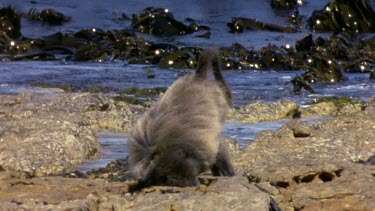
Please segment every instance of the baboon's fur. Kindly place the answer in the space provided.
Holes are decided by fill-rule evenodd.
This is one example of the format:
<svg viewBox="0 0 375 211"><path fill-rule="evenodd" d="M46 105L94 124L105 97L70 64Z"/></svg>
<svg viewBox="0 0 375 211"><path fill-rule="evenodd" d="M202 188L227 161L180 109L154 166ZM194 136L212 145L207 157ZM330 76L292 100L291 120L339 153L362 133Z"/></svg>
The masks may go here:
<svg viewBox="0 0 375 211"><path fill-rule="evenodd" d="M165 185L188 186L197 184L196 176L210 168L214 176L234 176L234 171L229 156L226 144L221 139L221 124L225 118L227 111L232 105L232 94L221 73L219 64L218 51L214 49L208 49L201 53L197 70L195 74L182 77L172 84L160 101L156 102L136 123L131 133L128 145L129 149L129 160L131 171L140 181L143 186L156 185ZM211 69L216 80L208 80L208 73Z"/></svg>

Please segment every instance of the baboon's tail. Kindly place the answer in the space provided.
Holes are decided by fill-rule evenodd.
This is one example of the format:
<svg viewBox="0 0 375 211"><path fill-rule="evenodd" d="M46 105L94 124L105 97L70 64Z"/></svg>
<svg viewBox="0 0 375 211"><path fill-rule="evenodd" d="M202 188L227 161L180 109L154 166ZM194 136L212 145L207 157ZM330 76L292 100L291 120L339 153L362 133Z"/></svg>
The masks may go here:
<svg viewBox="0 0 375 211"><path fill-rule="evenodd" d="M208 71L211 69L215 78L215 79L225 94L228 105L233 106L233 102L232 93L223 76L221 72L220 67L219 52L217 48L208 48L201 53L199 57L198 66L195 75L196 78L206 80L208 79Z"/></svg>

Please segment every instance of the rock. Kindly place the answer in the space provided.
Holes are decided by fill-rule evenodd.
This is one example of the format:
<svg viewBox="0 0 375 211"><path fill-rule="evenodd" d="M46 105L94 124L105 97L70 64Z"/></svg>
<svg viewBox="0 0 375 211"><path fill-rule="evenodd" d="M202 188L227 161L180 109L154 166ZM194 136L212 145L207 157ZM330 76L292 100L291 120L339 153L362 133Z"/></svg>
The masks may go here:
<svg viewBox="0 0 375 211"><path fill-rule="evenodd" d="M0 156L0 165L7 170L14 170L25 171L37 176L64 172L71 169L75 165L83 163L87 159L97 158L99 155L99 143L97 135L91 130L79 126L63 120L45 118L41 117L36 119L24 119L8 123L0 135L0 151L2 152Z"/></svg>
<svg viewBox="0 0 375 211"><path fill-rule="evenodd" d="M273 0L271 1L271 5L273 8L282 9L290 9L297 8L298 6L298 1L296 0Z"/></svg>
<svg viewBox="0 0 375 211"><path fill-rule="evenodd" d="M359 100L353 100L352 98L346 97L324 97L322 98L314 99L314 103L306 107L300 109L301 115L302 116L306 117L317 116L322 116L341 115L353 113L363 110L365 105L363 101Z"/></svg>
<svg viewBox="0 0 375 211"><path fill-rule="evenodd" d="M60 93L53 95L44 94L38 95L21 94L17 96L2 95L0 98L0 124L1 128L0 135L0 166L6 170L15 170L24 171L36 176L63 173L72 170L74 166L82 163L87 159L97 158L99 155L99 142L96 131L103 130L107 130L129 132L132 124L139 115L145 109L142 107L129 105L122 102L115 102L102 94L78 93L74 94Z"/></svg>
<svg viewBox="0 0 375 211"><path fill-rule="evenodd" d="M31 8L26 16L27 19L32 20L39 21L53 25L60 25L64 23L65 22L70 22L72 18L70 16L66 16L52 8L43 9L40 13L36 8Z"/></svg>
<svg viewBox="0 0 375 211"><path fill-rule="evenodd" d="M246 157L241 157L241 162L250 165L263 165L276 162L279 162L288 158L302 159L311 157L323 159L341 160L350 161L366 160L375 153L375 143L371 140L375 140L375 133L370 133L365 131L372 131L375 127L375 123L372 118L375 113L375 110L365 110L360 112L352 113L347 115L337 116L332 119L321 120L312 125L300 124L288 124L276 131L264 131L258 134L254 140L245 150Z"/></svg>
<svg viewBox="0 0 375 211"><path fill-rule="evenodd" d="M273 196L282 210L296 210L300 209L307 210L370 210L375 209L375 178L373 175L375 170L374 166L359 164L348 162L337 162L309 159L298 160L282 161L274 165L251 170L248 175L251 180L261 181L261 187L274 194Z"/></svg>
<svg viewBox="0 0 375 211"><path fill-rule="evenodd" d="M365 106L366 109L375 109L375 97L371 97L373 98L369 98L367 104Z"/></svg>
<svg viewBox="0 0 375 211"><path fill-rule="evenodd" d="M5 34L11 38L15 39L20 37L21 35L21 19L20 15L17 14L11 6L5 7L1 7L0 5L0 32L4 32Z"/></svg>
<svg viewBox="0 0 375 211"><path fill-rule="evenodd" d="M29 179L10 172L0 172L0 210L7 210L28 209L35 210L106 210L110 209L119 210L158 210L167 209L190 210L204 210L208 209L229 210L276 210L274 205L274 209L270 209L272 201L268 194L260 190L254 185L249 183L247 178L241 176L226 178L214 178L210 184L197 187L177 188L179 187L153 187L145 189L138 193L132 195L128 191L133 182L113 182L109 183L99 179L87 179L55 177L42 177Z"/></svg>
<svg viewBox="0 0 375 211"><path fill-rule="evenodd" d="M258 102L246 105L241 107L233 114L235 119L246 123L250 123L266 121L270 121L279 120L292 117L299 114L298 110L299 106L297 103L288 100L280 100L276 102L264 103Z"/></svg>
<svg viewBox="0 0 375 211"><path fill-rule="evenodd" d="M203 50L200 48L191 48L187 47L176 51L166 56L161 59L159 64L159 68L177 68L179 69L188 68L192 69L197 67L198 61L198 57L199 53Z"/></svg>
<svg viewBox="0 0 375 211"><path fill-rule="evenodd" d="M188 26L181 22L176 20L173 15L173 14L168 11L168 9L148 7L138 14L133 14L132 23L132 27L136 30L142 32L160 36L169 36L182 35L192 33L199 30L199 26L194 23Z"/></svg>
<svg viewBox="0 0 375 211"><path fill-rule="evenodd" d="M314 94L316 93L315 91L310 84L310 83L314 83L316 79L316 75L312 72L305 72L304 74L298 75L290 81L293 85L293 94L297 95L301 94L302 90L302 88L309 92L310 93Z"/></svg>
<svg viewBox="0 0 375 211"><path fill-rule="evenodd" d="M261 191L253 185L248 183L247 179L243 177L230 177L228 178L219 178L211 183L208 187L189 188L157 187L150 188L142 191L142 197L138 196L131 204L124 204L116 209L122 210L159 210L166 209L189 210L203 210L208 208L214 210L269 210L270 208L271 200L268 195Z"/></svg>
<svg viewBox="0 0 375 211"><path fill-rule="evenodd" d="M332 102L322 102L318 103L312 104L307 107L303 108L300 109L301 115L301 116L305 117L320 116L329 116L334 114L337 110L337 109L334 103Z"/></svg>
<svg viewBox="0 0 375 211"><path fill-rule="evenodd" d="M344 107L339 108L336 114L337 115L343 115L352 113L360 111L363 109L363 104L359 103L351 104L353 103L348 103L343 106Z"/></svg>
<svg viewBox="0 0 375 211"><path fill-rule="evenodd" d="M316 75L317 79L314 81L329 82L331 83L338 82L345 80L343 73L342 66L335 59L320 55L317 54L310 58L309 62L306 66L310 72L312 72Z"/></svg>
<svg viewBox="0 0 375 211"><path fill-rule="evenodd" d="M315 130L311 125L306 123L306 122L299 120L291 120L287 125L293 132L293 136L296 138L303 138L307 137L314 136Z"/></svg>
<svg viewBox="0 0 375 211"><path fill-rule="evenodd" d="M297 51L310 51L312 48L314 44L312 37L312 34L310 33L308 33L305 37L301 39L296 41L295 47Z"/></svg>
<svg viewBox="0 0 375 211"><path fill-rule="evenodd" d="M375 80L375 71L371 71L369 78L369 79L374 80Z"/></svg>
<svg viewBox="0 0 375 211"><path fill-rule="evenodd" d="M239 17L234 17L230 23L227 23L227 25L230 29L231 32L236 33L240 33L244 31L245 30L266 30L280 32L289 33L293 33L297 31L294 28L290 27L286 27L270 23L265 23L255 19Z"/></svg>
<svg viewBox="0 0 375 211"><path fill-rule="evenodd" d="M336 116L331 119L320 120L312 125L295 119L277 131L265 131L258 134L253 142L240 154L233 157L233 163L238 174L248 175L250 181L255 182L263 189L270 193L282 210L297 210L301 209L312 210L341 210L345 209L354 210L370 210L375 209L375 168L372 164L375 153L375 133L369 132L374 130L375 126L374 116L375 109L367 109L344 115Z"/></svg>
<svg viewBox="0 0 375 211"><path fill-rule="evenodd" d="M333 0L326 5L323 9L314 11L312 15L308 20L308 26L313 30L317 32L326 32L331 31L338 32L346 30L363 33L375 32L375 14L372 8L370 1L366 0L361 1L341 0Z"/></svg>

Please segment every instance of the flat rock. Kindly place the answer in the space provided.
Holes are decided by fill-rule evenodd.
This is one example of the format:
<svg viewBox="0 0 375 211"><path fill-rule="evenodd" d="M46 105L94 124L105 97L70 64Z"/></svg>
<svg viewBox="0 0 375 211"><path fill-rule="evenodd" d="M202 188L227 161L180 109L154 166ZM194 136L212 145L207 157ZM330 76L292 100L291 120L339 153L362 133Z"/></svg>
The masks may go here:
<svg viewBox="0 0 375 211"><path fill-rule="evenodd" d="M255 182L273 196L279 206L284 210L375 210L375 166L370 165L375 154L375 130L375 109L369 106L367 110L360 111L338 116L311 124L298 120L293 120L276 131L265 131L258 134L253 142L240 154L233 156L233 160L237 173L247 175L251 181Z"/></svg>
<svg viewBox="0 0 375 211"><path fill-rule="evenodd" d="M243 177L219 178L214 179L208 186L203 185L196 187L179 188L177 187L153 187L144 189L140 192L131 194L128 192L131 182L119 183L118 182L110 183L100 179L88 179L53 177L48 177L28 178L18 172L0 172L0 207L1 210L99 210L207 210L208 208L214 210L270 210L271 203L271 199L268 194L262 191L254 185L248 182L247 178Z"/></svg>

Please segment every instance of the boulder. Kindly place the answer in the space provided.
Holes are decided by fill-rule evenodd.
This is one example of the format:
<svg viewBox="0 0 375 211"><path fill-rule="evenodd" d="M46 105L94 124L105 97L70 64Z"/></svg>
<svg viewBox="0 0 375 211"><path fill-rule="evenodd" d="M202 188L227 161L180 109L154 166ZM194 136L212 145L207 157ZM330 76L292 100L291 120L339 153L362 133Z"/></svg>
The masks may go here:
<svg viewBox="0 0 375 211"><path fill-rule="evenodd" d="M371 1L367 0L358 1L346 0L333 0L325 6L321 10L317 10L312 13L312 16L308 20L308 26L313 30L317 32L326 32L330 31L337 32L348 30L361 33L367 33L375 31L375 14L373 8L372 10Z"/></svg>
<svg viewBox="0 0 375 211"><path fill-rule="evenodd" d="M265 102L267 103L258 102L245 105L236 110L233 115L235 119L246 123L250 123L266 121L272 121L279 120L292 117L298 115L298 111L299 105L293 101L287 100L280 100L276 102Z"/></svg>

